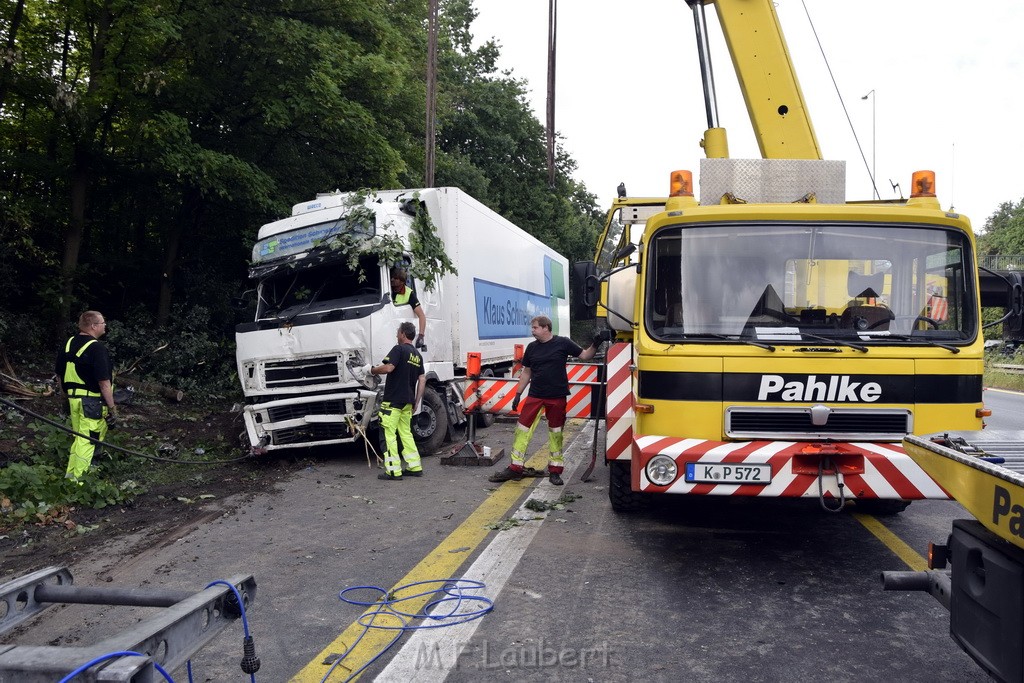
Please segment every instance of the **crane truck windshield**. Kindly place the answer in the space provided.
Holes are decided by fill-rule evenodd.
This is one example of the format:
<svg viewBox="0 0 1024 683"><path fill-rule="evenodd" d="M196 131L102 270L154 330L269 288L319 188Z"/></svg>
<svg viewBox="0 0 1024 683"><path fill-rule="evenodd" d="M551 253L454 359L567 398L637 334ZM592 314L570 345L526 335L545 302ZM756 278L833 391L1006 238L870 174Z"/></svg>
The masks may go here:
<svg viewBox="0 0 1024 683"><path fill-rule="evenodd" d="M974 286L968 279L972 255L966 238L956 231L930 226L875 226L864 224L809 225L759 222L750 224L667 226L652 237L646 283L645 327L653 339L674 343L721 337L783 343L805 343L809 340L868 342L961 344L973 342L978 332Z"/></svg>

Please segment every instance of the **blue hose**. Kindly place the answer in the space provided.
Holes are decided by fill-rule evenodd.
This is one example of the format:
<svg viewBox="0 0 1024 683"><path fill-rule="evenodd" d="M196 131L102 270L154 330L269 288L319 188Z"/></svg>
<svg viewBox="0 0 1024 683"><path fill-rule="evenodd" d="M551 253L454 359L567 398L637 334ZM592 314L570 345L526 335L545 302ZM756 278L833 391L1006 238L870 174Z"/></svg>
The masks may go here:
<svg viewBox="0 0 1024 683"><path fill-rule="evenodd" d="M378 586L357 586L346 588L339 592L339 599L353 605L377 608L359 617L357 621L364 629L349 648L338 657L323 677L320 683L326 683L336 667L351 653L370 629L394 630L396 634L386 646L364 665L350 675L345 681L351 681L382 656L408 631L448 627L478 619L493 610L493 602L488 598L476 595L466 595L465 591L485 588L485 583L473 580L449 578L420 581L403 585L390 592ZM427 602L419 612L414 613L395 608L399 603L442 592L439 598ZM377 599L370 601L359 600L349 597L350 592L368 590L377 592ZM395 597L401 592L426 584L441 584L440 587L401 597ZM454 603L452 609L445 615L430 615L431 610L447 602ZM460 608L469 603L480 603L484 605L478 609L459 613ZM396 621L398 625L385 625L377 623L379 617L390 618ZM428 619L439 623L430 623L415 625L408 623L414 619Z"/></svg>
<svg viewBox="0 0 1024 683"><path fill-rule="evenodd" d="M133 656L146 657L147 655L131 651L117 651L108 653L94 659L79 667L60 680L60 683L66 683L71 680L76 676L97 664L116 657L127 656ZM154 661L153 665L168 683L174 683L173 679L167 671Z"/></svg>

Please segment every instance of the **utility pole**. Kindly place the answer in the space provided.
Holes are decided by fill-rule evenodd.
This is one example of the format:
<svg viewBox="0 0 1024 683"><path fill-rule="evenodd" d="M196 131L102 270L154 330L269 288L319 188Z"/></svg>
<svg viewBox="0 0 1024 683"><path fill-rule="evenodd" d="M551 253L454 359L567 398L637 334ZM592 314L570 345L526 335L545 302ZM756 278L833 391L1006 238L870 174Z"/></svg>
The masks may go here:
<svg viewBox="0 0 1024 683"><path fill-rule="evenodd" d="M548 64L546 115L547 127L546 133L549 186L553 188L555 184L555 91L557 12L557 0L549 0Z"/></svg>
<svg viewBox="0 0 1024 683"><path fill-rule="evenodd" d="M428 42L426 94L425 157L424 186L428 188L434 187L435 181L436 106L436 85L438 0L429 0L428 19Z"/></svg>

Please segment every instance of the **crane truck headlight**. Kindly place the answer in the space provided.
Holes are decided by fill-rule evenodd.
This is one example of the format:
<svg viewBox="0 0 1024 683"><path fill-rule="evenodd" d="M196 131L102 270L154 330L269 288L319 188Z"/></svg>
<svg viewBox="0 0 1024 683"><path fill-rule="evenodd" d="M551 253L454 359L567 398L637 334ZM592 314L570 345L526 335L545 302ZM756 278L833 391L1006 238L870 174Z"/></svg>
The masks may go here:
<svg viewBox="0 0 1024 683"><path fill-rule="evenodd" d="M646 467L646 473L648 478L653 484L661 486L666 486L672 483L676 479L678 472L678 468L675 461L671 457L664 455L657 455L649 461Z"/></svg>

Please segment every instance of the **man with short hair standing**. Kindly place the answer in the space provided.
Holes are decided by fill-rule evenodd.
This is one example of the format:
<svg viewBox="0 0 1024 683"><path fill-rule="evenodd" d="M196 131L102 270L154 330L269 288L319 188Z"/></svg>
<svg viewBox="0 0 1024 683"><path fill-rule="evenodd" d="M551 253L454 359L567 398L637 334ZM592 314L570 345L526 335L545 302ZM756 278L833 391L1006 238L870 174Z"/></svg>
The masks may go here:
<svg viewBox="0 0 1024 683"><path fill-rule="evenodd" d="M426 382L422 356L412 344L417 331L411 322L403 322L399 326L396 336L397 343L383 360L381 365L369 368L372 375L387 375L379 413L380 425L384 432L386 447L384 458L384 472L377 477L384 480L401 481L404 474L415 477L422 476L421 460L411 430L411 421L414 409L422 400ZM401 438L403 452L400 457L398 444ZM407 466L403 471L402 464L403 457Z"/></svg>
<svg viewBox="0 0 1024 683"><path fill-rule="evenodd" d="M75 433L70 452L66 474L67 478L77 481L89 470L94 456L100 449L89 437L97 441L103 441L111 424L116 420L117 413L112 386L112 368L108 350L99 340L106 332L106 323L102 314L97 311L87 311L81 314L78 323L79 333L69 339L56 357L55 372L60 388L68 397L72 429Z"/></svg>
<svg viewBox="0 0 1024 683"><path fill-rule="evenodd" d="M516 428L509 467L490 476L488 481L497 482L521 479L533 425L543 407L547 419L550 456L548 467L550 483L560 486L564 483L561 477L564 468L563 445L563 429L566 418L566 401L569 391L566 363L570 355L588 361L595 355L602 339L598 334L589 348L583 349L570 339L553 334L551 320L545 316L536 316L531 321L531 334L536 339L527 346L522 361L523 366L512 405L513 412L518 406L526 386L530 385L529 394L523 402Z"/></svg>

